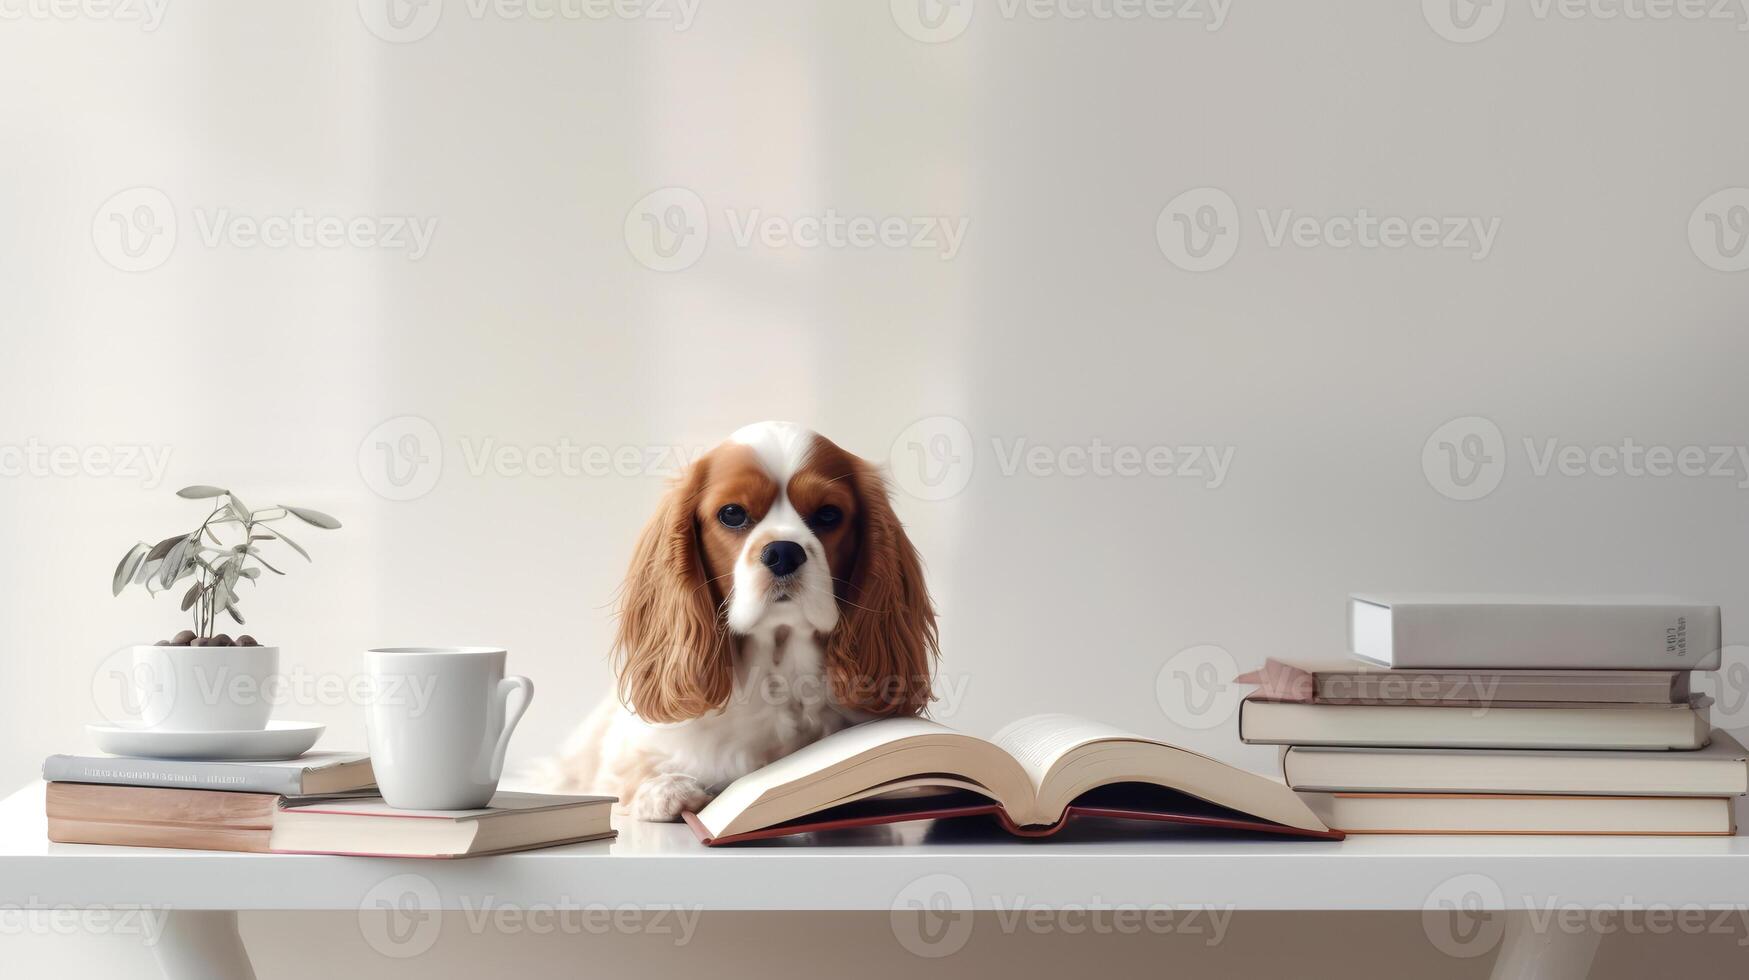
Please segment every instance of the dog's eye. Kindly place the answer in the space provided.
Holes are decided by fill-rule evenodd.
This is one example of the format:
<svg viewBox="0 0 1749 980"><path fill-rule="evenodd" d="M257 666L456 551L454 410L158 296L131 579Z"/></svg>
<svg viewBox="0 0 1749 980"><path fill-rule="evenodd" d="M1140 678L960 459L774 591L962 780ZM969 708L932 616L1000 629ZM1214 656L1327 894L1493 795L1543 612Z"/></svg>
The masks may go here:
<svg viewBox="0 0 1749 980"><path fill-rule="evenodd" d="M837 506L827 505L817 510L809 524L818 529L830 528L838 524L843 516L841 511Z"/></svg>
<svg viewBox="0 0 1749 980"><path fill-rule="evenodd" d="M736 529L745 527L748 521L748 514L745 508L738 504L728 504L719 509L717 516L720 523L727 528Z"/></svg>

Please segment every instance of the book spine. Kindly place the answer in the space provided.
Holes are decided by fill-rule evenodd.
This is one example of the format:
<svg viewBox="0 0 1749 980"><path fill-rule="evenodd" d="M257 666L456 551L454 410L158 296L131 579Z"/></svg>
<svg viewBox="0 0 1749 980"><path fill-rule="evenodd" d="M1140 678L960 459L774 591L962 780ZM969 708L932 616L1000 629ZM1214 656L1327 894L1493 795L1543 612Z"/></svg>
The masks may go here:
<svg viewBox="0 0 1749 980"><path fill-rule="evenodd" d="M1633 604L1468 604L1430 603L1392 605L1391 667L1443 669L1716 669L1720 663L1721 629L1718 606Z"/></svg>
<svg viewBox="0 0 1749 980"><path fill-rule="evenodd" d="M217 790L293 796L302 795L304 771L296 768L242 765L235 763L114 758L98 758L55 755L47 758L43 765L43 778L47 781L183 789Z"/></svg>

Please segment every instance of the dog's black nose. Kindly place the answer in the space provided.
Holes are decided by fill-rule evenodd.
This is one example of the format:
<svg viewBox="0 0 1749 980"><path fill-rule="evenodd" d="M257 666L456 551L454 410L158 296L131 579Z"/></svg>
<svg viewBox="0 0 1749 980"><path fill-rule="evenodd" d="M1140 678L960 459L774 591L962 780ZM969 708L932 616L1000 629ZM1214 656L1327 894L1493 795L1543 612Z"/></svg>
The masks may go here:
<svg viewBox="0 0 1749 980"><path fill-rule="evenodd" d="M783 577L794 573L806 560L806 553L802 546L792 541L783 540L768 543L761 552L760 560L774 576Z"/></svg>

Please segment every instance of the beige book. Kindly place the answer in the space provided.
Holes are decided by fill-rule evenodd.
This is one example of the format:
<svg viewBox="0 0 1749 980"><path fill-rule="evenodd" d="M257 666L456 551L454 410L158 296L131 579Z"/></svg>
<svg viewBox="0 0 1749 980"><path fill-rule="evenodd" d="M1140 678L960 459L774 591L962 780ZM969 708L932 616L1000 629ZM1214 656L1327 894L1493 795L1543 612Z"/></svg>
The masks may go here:
<svg viewBox="0 0 1749 980"><path fill-rule="evenodd" d="M1543 834L1566 835L1732 835L1735 829L1731 799L1687 797L1401 794L1304 793L1305 800L1331 827L1353 834Z"/></svg>
<svg viewBox="0 0 1749 980"><path fill-rule="evenodd" d="M507 852L612 836L611 797L571 797L499 792L486 809L458 811L394 810L377 798L288 798L270 794L57 782L47 784L48 839L56 842L242 851L445 858Z"/></svg>
<svg viewBox="0 0 1749 980"><path fill-rule="evenodd" d="M1727 733L1716 729L1707 748L1685 752L1476 749L1428 749L1292 746L1282 751L1283 772L1288 784L1299 791L1664 796L1735 796L1749 793L1749 752Z"/></svg>

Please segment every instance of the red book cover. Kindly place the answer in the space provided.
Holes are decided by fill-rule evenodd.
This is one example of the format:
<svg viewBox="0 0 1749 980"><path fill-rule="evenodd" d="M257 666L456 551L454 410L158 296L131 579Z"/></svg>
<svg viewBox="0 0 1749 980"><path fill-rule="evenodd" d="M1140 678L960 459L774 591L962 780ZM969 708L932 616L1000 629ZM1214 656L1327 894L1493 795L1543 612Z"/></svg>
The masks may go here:
<svg viewBox="0 0 1749 980"><path fill-rule="evenodd" d="M990 801L966 801L969 794L953 796L954 803L920 807L917 801L890 802L877 799L835 808L798 820L735 835L713 837L693 812L683 813L683 818L704 846L720 846L813 833L918 821L992 815L1008 833L1021 838L1049 838L1080 818L1100 818L1142 821L1226 831L1250 832L1313 840L1342 840L1345 836L1341 831L1312 831L1261 820L1184 797L1182 806L1151 806L1139 808L1084 797L1085 802L1070 805L1057 823L1047 826L1021 826L1014 823L1003 808Z"/></svg>

